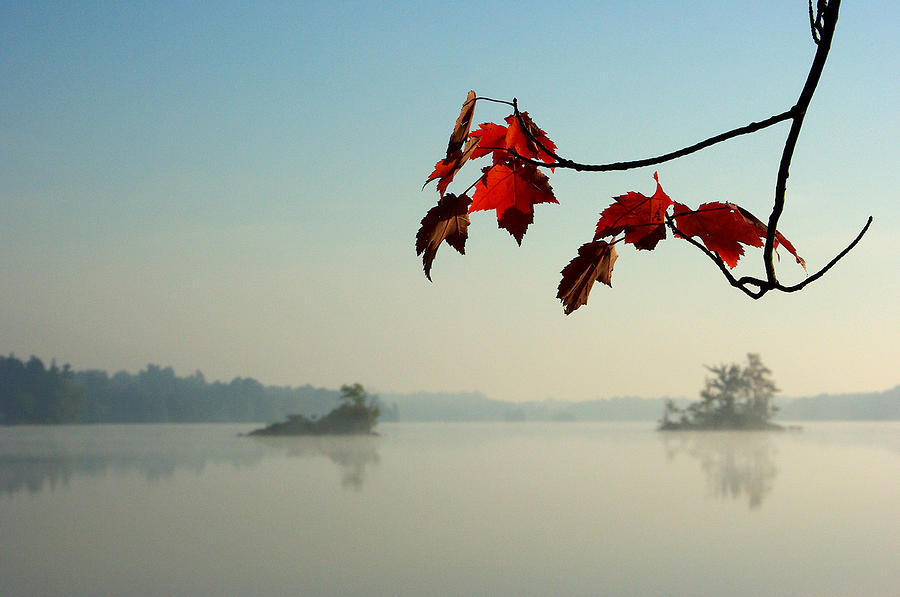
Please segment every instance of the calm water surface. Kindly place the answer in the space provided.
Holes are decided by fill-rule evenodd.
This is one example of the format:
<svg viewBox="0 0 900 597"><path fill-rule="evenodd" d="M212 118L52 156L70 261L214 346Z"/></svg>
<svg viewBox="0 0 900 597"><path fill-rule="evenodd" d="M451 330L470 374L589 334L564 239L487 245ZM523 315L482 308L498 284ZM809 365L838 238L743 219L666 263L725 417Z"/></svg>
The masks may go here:
<svg viewBox="0 0 900 597"><path fill-rule="evenodd" d="M250 425L155 425L0 428L0 596L53 595L374 595L692 595L899 595L900 587L900 423L812 423L799 433L656 433L651 423L381 424L379 438L237 438Z"/></svg>

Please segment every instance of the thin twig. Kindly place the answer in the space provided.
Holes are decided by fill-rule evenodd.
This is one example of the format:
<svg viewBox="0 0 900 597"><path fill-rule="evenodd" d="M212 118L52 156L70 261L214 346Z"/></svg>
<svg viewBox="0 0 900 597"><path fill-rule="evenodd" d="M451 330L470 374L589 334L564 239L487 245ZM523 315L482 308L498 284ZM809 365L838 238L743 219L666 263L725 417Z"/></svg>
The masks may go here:
<svg viewBox="0 0 900 597"><path fill-rule="evenodd" d="M515 103L505 100L501 100L488 97L484 96L478 96L473 100L476 101L480 100L484 101L502 104L510 106L515 107Z"/></svg>
<svg viewBox="0 0 900 597"><path fill-rule="evenodd" d="M815 43L818 44L820 40L817 30L816 25L816 16L813 11L812 0L809 0L809 18L812 37Z"/></svg>
<svg viewBox="0 0 900 597"><path fill-rule="evenodd" d="M873 220L870 215L865 225L852 242L832 259L829 263L820 270L806 279L802 282L792 286L783 286L779 284L776 288L784 292L794 292L800 290L812 282L820 278L851 250L857 245L867 231Z"/></svg>
<svg viewBox="0 0 900 597"><path fill-rule="evenodd" d="M666 214L666 224L677 238L682 238L702 252L715 263L731 286L739 289L752 298L758 298L762 294L757 295L746 287L741 281L735 279L720 256L715 252L710 250L698 241L682 232L677 227L674 222L674 215Z"/></svg>

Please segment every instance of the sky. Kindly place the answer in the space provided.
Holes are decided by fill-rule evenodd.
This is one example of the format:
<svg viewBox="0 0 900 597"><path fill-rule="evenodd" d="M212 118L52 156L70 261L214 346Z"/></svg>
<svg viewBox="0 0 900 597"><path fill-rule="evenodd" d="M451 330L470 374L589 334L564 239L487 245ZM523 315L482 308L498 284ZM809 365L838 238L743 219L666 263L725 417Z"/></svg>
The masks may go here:
<svg viewBox="0 0 900 597"><path fill-rule="evenodd" d="M814 52L805 1L589 2L519 2L0 2L0 352L72 364L72 368L136 371L152 363L216 381L251 376L267 384L335 387L358 381L374 392L479 391L500 400L581 400L620 396L697 396L709 364L743 361L747 352L759 352L785 396L884 390L900 383L900 317L898 176L900 5L893 1L844 2L829 59L796 147L780 229L815 272L853 239L871 214L875 221L860 245L823 278L795 294L770 293L757 302L728 286L718 269L696 249L670 237L651 252L622 247L610 287L596 285L587 305L567 317L555 296L561 269L591 237L599 214L613 197L632 190L652 194L654 170L670 197L687 205L730 200L767 219L787 123L722 144L674 162L619 173L583 174L558 170L549 176L559 205L540 205L520 248L488 212L473 213L465 257L443 245L428 281L413 247L420 220L438 198L433 185L421 186L443 152L466 92L518 102L567 157L591 164L654 156L789 109L800 93ZM474 122L501 121L510 112L500 104L478 103ZM761 251L750 248L737 274L763 276ZM805 275L789 255L778 263L782 282L800 282ZM477 162L462 169L448 191L461 192L479 176Z"/></svg>

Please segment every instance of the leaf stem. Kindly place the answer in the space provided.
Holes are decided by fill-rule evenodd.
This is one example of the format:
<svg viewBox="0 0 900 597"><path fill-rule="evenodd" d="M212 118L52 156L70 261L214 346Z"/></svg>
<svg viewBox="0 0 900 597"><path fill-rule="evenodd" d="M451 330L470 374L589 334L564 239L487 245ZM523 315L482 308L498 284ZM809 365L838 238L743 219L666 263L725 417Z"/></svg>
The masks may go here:
<svg viewBox="0 0 900 597"><path fill-rule="evenodd" d="M514 102L509 102L511 101L497 99L483 96L479 96L475 98L475 102L479 100L490 102L502 104L514 107Z"/></svg>

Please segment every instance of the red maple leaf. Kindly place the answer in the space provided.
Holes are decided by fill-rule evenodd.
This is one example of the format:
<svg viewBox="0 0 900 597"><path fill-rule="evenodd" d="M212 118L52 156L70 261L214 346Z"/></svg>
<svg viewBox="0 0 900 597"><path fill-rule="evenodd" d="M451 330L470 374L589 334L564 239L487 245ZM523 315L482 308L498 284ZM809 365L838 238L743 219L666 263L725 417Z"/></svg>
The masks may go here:
<svg viewBox="0 0 900 597"><path fill-rule="evenodd" d="M492 153L494 164L503 163L515 156L532 159L539 159L549 164L555 162L554 158L541 149L541 147L555 152L556 146L546 135L530 118L527 112L520 113L524 127L519 123L519 119L514 114L506 117L507 126L491 123L484 123L469 134L470 139L478 139L478 147L474 149L470 157L474 159ZM533 139L539 142L540 146Z"/></svg>
<svg viewBox="0 0 900 597"><path fill-rule="evenodd" d="M696 211L676 202L673 213L676 229L686 237L698 237L709 250L716 253L729 268L734 268L744 252L742 244L758 247L762 245L758 228L751 223L729 204L718 202L703 203Z"/></svg>
<svg viewBox="0 0 900 597"><path fill-rule="evenodd" d="M465 254L465 243L467 239L467 230L470 220L468 213L468 209L471 199L465 194L458 196L451 194L446 194L441 197L438 204L430 209L421 221L421 226L416 237L416 247L417 255L422 255L425 276L431 281L430 270L440 243L445 241L461 254Z"/></svg>
<svg viewBox="0 0 900 597"><path fill-rule="evenodd" d="M475 139L478 145L472 151L471 158L474 159L493 153L495 163L502 163L508 159L508 153L506 143L507 126L491 123L481 123L479 128L469 133L470 140Z"/></svg>
<svg viewBox="0 0 900 597"><path fill-rule="evenodd" d="M775 249L781 244L794 256L796 261L804 270L806 272L807 270L804 259L800 257L792 244L780 232L776 232Z"/></svg>
<svg viewBox="0 0 900 597"><path fill-rule="evenodd" d="M611 287L611 276L613 267L618 255L614 245L610 245L606 241L596 240L580 246L577 255L561 270L562 278L559 284L557 297L562 301L566 315L570 314L579 307L586 304L591 288L596 280Z"/></svg>
<svg viewBox="0 0 900 597"><path fill-rule="evenodd" d="M655 193L649 197L637 192L630 192L614 198L615 202L603 211L597 225L594 240L624 232L624 241L635 245L637 249L653 250L660 240L665 239L665 212L673 202L662 189L659 183L657 173L653 173L657 186Z"/></svg>
<svg viewBox="0 0 900 597"><path fill-rule="evenodd" d="M760 230L760 236L763 240L767 235L767 225L762 222L751 213L743 208L735 204L728 203L758 229ZM774 247L776 250L780 243L794 256L797 263L806 271L805 261L800 257L792 244L781 233L776 231ZM762 246L762 242L755 246Z"/></svg>
<svg viewBox="0 0 900 597"><path fill-rule="evenodd" d="M546 133L531 120L526 111L520 114L524 129L515 114L508 116L505 120L508 124L506 136L506 147L513 151L518 155L526 158L539 159L547 163L554 163L555 159L540 148L542 147L551 151L555 151L556 145L546 137ZM531 139L536 139L540 146Z"/></svg>
<svg viewBox="0 0 900 597"><path fill-rule="evenodd" d="M749 211L733 203L723 203L716 201L710 203L705 203L695 210L676 202L674 212L675 226L683 236L697 236L709 250L715 252L729 268L734 268L745 252L741 244L759 248L764 245L768 227ZM798 263L806 270L806 265L792 244L779 231L775 236L775 247L781 244L794 255Z"/></svg>
<svg viewBox="0 0 900 597"><path fill-rule="evenodd" d="M558 203L554 196L547 177L533 165L514 160L501 164L497 164L484 168L484 175L476 185L472 203L468 212L496 209L499 227L506 229L520 244L528 226L533 222L533 206L538 203Z"/></svg>
<svg viewBox="0 0 900 597"><path fill-rule="evenodd" d="M698 237L709 250L716 253L728 267L734 268L744 253L743 245L763 247L768 227L748 211L730 202L711 202L703 204L696 210L692 210L676 202L673 214L676 227L681 234L687 237ZM794 248L781 233L776 233L776 247L780 243L794 255L798 262L805 268L804 262L797 254Z"/></svg>
<svg viewBox="0 0 900 597"><path fill-rule="evenodd" d="M436 163L435 168L425 183L426 185L433 180L438 179L437 188L439 194L443 195L456 174L470 157L477 144L477 139L470 139L463 150L459 151Z"/></svg>
<svg viewBox="0 0 900 597"><path fill-rule="evenodd" d="M474 91L470 91L463 105L450 137L445 158L437 162L434 170L425 182L426 186L432 180L438 179L437 189L439 194L443 195L456 173L469 158L477 143L477 139L470 139L463 149L463 144L466 140L470 130L476 102L476 95Z"/></svg>

